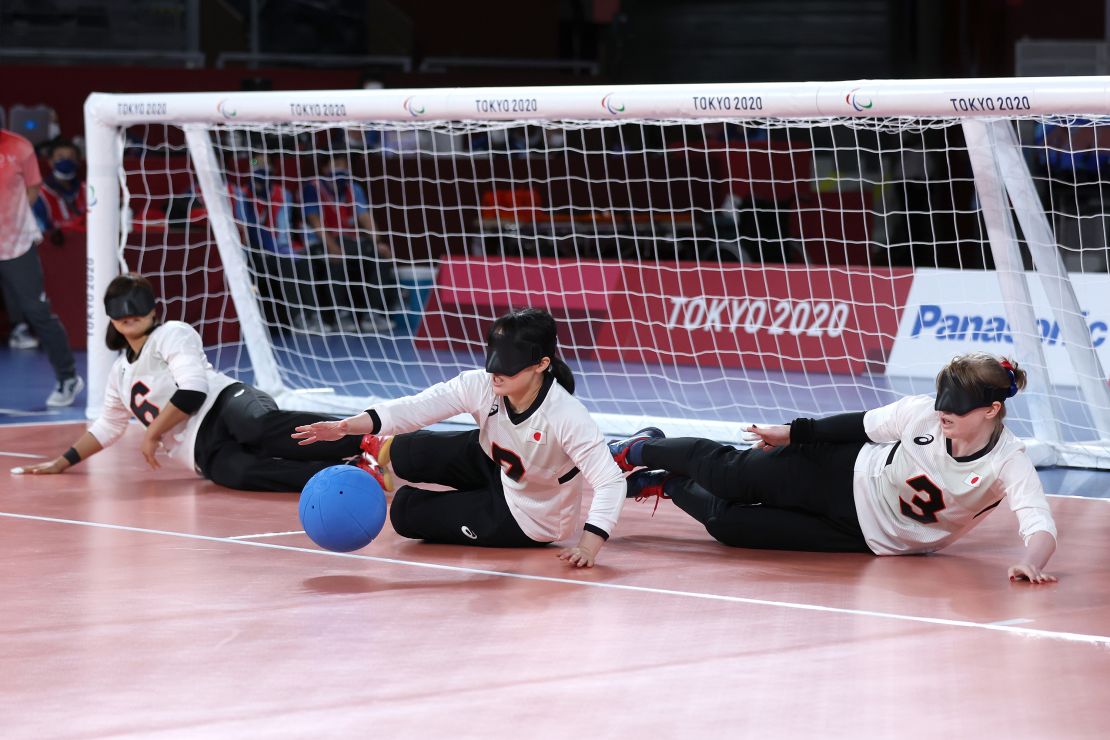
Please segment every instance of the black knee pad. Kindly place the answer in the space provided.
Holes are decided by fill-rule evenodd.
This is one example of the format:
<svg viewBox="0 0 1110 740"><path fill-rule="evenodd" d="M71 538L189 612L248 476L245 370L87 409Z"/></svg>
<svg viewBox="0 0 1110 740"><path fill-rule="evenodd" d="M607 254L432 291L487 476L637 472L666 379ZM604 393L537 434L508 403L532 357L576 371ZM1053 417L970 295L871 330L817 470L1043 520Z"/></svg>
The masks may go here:
<svg viewBox="0 0 1110 740"><path fill-rule="evenodd" d="M732 517L714 517L709 519L705 525L706 530L714 539L723 544L734 547L744 547L744 527L734 514Z"/></svg>
<svg viewBox="0 0 1110 740"><path fill-rule="evenodd" d="M390 522L395 532L400 536L412 539L420 539L409 526L407 520L407 511L411 493L408 486L402 486L394 492L389 509Z"/></svg>

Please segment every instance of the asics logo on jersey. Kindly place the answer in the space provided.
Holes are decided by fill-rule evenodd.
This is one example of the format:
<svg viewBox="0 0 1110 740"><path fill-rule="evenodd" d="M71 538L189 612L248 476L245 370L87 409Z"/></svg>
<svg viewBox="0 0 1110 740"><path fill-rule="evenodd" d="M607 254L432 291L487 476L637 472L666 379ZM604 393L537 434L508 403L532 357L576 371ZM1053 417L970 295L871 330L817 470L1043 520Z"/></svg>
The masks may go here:
<svg viewBox="0 0 1110 740"><path fill-rule="evenodd" d="M463 525L461 528L461 532L470 539L475 540L477 539L477 535L467 526Z"/></svg>
<svg viewBox="0 0 1110 740"><path fill-rule="evenodd" d="M487 416L493 416L498 412L499 408L499 404L496 402L494 402L489 411Z"/></svg>
<svg viewBox="0 0 1110 740"><path fill-rule="evenodd" d="M913 438L914 443L922 446L930 444L934 441L933 435L924 435Z"/></svg>

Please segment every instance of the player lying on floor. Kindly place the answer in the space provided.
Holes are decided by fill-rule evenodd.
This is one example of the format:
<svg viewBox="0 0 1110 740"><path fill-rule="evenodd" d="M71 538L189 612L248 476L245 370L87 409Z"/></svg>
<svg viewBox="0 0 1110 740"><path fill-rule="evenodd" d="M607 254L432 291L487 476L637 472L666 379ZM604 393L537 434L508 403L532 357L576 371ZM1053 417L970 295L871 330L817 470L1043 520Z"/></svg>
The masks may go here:
<svg viewBox="0 0 1110 740"><path fill-rule="evenodd" d="M919 394L867 412L843 414L821 419L795 419L790 425L752 426L747 430L759 438L750 451L703 439L685 438L667 439L653 427L609 446L622 470L644 468L628 477L628 496L668 498L704 525L709 534L724 544L740 547L818 551L870 552L880 555L927 553L942 549L968 532L1005 499L1017 516L1026 551L1020 561L1007 569L1010 579L1041 583L1057 580L1043 570L1056 548L1056 529L1040 480L1021 442L1003 424L1007 400L1026 385L1026 373L1012 361L980 352L955 357L936 377L936 398Z"/></svg>
<svg viewBox="0 0 1110 740"><path fill-rule="evenodd" d="M498 317L488 334L485 370L471 370L413 396L378 404L364 413L336 422L320 422L299 426L293 436L305 444L343 439L345 435L368 435L363 448L384 466L383 487L391 475L413 484L434 484L449 487L450 491L425 490L417 485L403 485L394 492L389 520L399 535L431 542L498 547L527 547L547 545L575 534L585 483L595 491L593 501L577 544L560 552L559 557L578 567L591 567L616 523L625 499L625 482L587 408L572 396L574 381L570 368L557 356L556 322L547 312L529 308ZM461 432L415 431L460 414L471 415L479 428Z"/></svg>
<svg viewBox="0 0 1110 740"><path fill-rule="evenodd" d="M334 417L311 413L280 411L271 396L214 370L205 355L200 335L189 325L179 321L161 322L157 317L155 296L149 281L133 272L113 278L104 295L104 307L111 321L105 338L109 349L123 351L111 368L105 390L103 413L73 445L54 460L11 470L17 474L59 474L117 441L126 430L132 415L146 427L140 451L151 468L160 468L157 452L164 448L172 457L212 481L234 489L268 491L300 491L314 473L347 459L365 466L358 439L341 440L309 450L289 440L289 428Z"/></svg>

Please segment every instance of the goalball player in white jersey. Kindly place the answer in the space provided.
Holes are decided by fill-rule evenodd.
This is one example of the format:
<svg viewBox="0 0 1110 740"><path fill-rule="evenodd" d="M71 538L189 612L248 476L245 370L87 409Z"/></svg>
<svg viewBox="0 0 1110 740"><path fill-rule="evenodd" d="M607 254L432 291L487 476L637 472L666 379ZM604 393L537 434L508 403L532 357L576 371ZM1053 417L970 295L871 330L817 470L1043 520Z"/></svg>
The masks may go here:
<svg viewBox="0 0 1110 740"><path fill-rule="evenodd" d="M468 371L415 395L381 403L363 413L337 422L322 422L298 427L294 436L304 444L341 439L345 435L367 435L362 448L379 459L386 473L408 482L395 491L390 508L391 524L400 536L432 542L497 547L538 547L571 537L577 529L585 486L592 488L594 496L577 544L560 552L559 557L576 567L592 567L599 550L614 528L625 499L625 482L597 425L581 402L572 396L574 381L570 368L557 356L556 322L549 313L535 308L511 312L497 319L488 334L485 369ZM471 415L479 428L461 432L415 431L460 414ZM452 491L436 491L419 488L418 483L446 486Z"/></svg>
<svg viewBox="0 0 1110 740"><path fill-rule="evenodd" d="M1043 570L1056 548L1056 528L1038 476L1022 444L1003 424L1006 401L1026 385L1026 373L1011 360L984 353L971 353L954 358L936 377L937 396L912 396L867 412L841 414L821 419L796 419L789 425L754 426L747 429L759 439L749 451L702 439L664 439L661 431L651 428L609 446L622 470L647 467L628 478L629 496L668 498L700 522L715 539L732 546L773 549L870 552L880 555L926 553L942 549L968 532L1005 499L1016 514L1025 546L1024 557L1007 571L1010 579L1041 583L1057 580Z"/></svg>
<svg viewBox="0 0 1110 740"><path fill-rule="evenodd" d="M343 440L307 450L289 439L289 430L296 426L335 417L279 410L271 396L214 370L205 355L200 335L188 324L178 321L160 322L156 317L156 301L149 281L132 272L113 279L105 292L104 305L111 322L105 339L110 349L124 351L111 367L101 415L65 453L48 462L12 469L12 473L41 474L60 473L120 439L133 416L146 427L140 451L152 469L160 467L156 452L162 447L176 460L214 482L234 489L264 491L300 491L314 473L348 459L365 468L358 439Z"/></svg>

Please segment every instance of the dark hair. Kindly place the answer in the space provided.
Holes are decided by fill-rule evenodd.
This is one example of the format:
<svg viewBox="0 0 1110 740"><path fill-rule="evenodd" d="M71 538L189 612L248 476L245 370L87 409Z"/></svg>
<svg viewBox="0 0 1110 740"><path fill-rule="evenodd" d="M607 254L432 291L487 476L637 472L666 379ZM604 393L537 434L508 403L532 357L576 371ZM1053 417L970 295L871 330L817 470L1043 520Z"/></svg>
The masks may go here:
<svg viewBox="0 0 1110 740"><path fill-rule="evenodd" d="M569 393L574 394L575 382L571 369L558 355L557 325L555 319L545 310L533 308L528 308L511 311L496 319L490 330L490 336L506 335L515 341L532 343L540 347L543 355L551 360L548 372L552 373L556 381Z"/></svg>
<svg viewBox="0 0 1110 740"><path fill-rule="evenodd" d="M945 379L951 380L956 386L969 390L986 388L1006 391L1010 397L1026 387L1028 374L1013 359L984 352L972 352L954 357L937 375L936 386L939 394L942 383ZM1006 416L1006 406L1003 400L997 418L999 424Z"/></svg>
<svg viewBox="0 0 1110 740"><path fill-rule="evenodd" d="M137 287L146 289L153 295L154 291L150 282L139 273L126 273L116 277L109 283L104 295L104 301L127 294ZM124 336L117 331L110 321L106 331L105 341L107 348L113 351L127 350L130 356L130 346ZM147 331L148 335L162 323L156 313L152 327Z"/></svg>
<svg viewBox="0 0 1110 740"><path fill-rule="evenodd" d="M59 149L67 148L73 150L80 157L80 150L73 141L66 139L57 139L50 143L49 156L51 159Z"/></svg>

